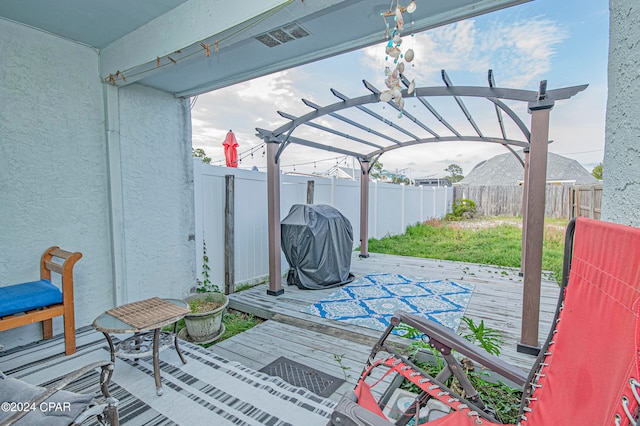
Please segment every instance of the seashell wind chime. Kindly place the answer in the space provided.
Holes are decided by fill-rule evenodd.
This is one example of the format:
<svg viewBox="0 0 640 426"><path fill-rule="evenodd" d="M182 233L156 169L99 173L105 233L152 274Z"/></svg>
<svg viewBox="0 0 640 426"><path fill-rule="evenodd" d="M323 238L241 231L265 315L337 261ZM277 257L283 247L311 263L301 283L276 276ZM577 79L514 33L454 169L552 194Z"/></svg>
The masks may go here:
<svg viewBox="0 0 640 426"><path fill-rule="evenodd" d="M407 7L403 7L399 4L399 0L395 0L395 8L390 7L390 10L381 14L386 24L385 37L389 40L385 46L386 60L393 57L393 63L396 64L395 69L392 71L390 67L385 67L385 84L388 89L380 93L379 97L380 101L385 102L393 101L400 111L398 118L402 117L404 105L404 98L402 97L401 76L404 72L405 68L404 60L408 63L414 60L414 51L410 48L403 54L401 48L402 41L401 34L404 28L404 23L403 12L411 14L416 10L416 5L415 0L411 0ZM407 89L407 94L412 94L415 89L415 80L412 80ZM386 18L392 16L395 24L391 31L390 26Z"/></svg>

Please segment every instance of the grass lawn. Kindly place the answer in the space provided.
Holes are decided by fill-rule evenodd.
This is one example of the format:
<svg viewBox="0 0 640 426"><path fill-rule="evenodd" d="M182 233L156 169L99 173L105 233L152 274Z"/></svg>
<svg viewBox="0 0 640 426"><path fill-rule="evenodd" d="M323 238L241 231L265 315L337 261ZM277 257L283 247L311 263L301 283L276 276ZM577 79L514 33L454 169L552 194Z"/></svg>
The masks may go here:
<svg viewBox="0 0 640 426"><path fill-rule="evenodd" d="M369 239L369 248L370 252L457 261L520 268L521 246L521 218L513 217L484 217L479 219L456 221L432 220L409 227L404 235L391 236L380 239ZM561 276L565 229L568 221L564 219L552 219L546 218L545 223L542 269L551 272L553 278L560 282Z"/></svg>

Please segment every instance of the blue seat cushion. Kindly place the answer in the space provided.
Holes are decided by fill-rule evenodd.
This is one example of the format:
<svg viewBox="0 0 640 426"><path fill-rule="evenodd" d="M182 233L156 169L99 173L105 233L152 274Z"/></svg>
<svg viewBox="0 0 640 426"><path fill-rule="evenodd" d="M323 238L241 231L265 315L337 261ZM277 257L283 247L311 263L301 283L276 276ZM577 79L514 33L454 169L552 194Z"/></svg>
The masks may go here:
<svg viewBox="0 0 640 426"><path fill-rule="evenodd" d="M32 282L0 287L0 317L9 315L51 305L63 303L62 292L48 280L41 280Z"/></svg>

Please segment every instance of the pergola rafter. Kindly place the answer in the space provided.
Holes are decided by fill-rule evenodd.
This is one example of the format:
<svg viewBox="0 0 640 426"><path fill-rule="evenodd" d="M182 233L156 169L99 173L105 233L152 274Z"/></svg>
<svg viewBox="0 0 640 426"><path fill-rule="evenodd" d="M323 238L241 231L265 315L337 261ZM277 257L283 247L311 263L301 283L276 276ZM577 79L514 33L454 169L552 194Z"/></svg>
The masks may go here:
<svg viewBox="0 0 640 426"><path fill-rule="evenodd" d="M436 110L424 97L417 98L434 116L437 120L450 130L453 134L457 136L461 136L456 129L447 122ZM409 80L403 75L401 75L401 80L404 86L408 88L410 84Z"/></svg>
<svg viewBox="0 0 640 426"><path fill-rule="evenodd" d="M436 138L441 137L435 132L419 120L414 116L406 111L402 111L403 116L410 120L423 129L432 135ZM379 96L381 92L380 90L376 88L370 83L363 79L364 86L368 89L374 94ZM395 109L400 112L400 108L392 101L386 103L390 105Z"/></svg>
<svg viewBox="0 0 640 426"><path fill-rule="evenodd" d="M466 107L460 96L454 95L453 97L456 102L469 122L477 133L479 137L483 137L483 135L475 121ZM443 81L447 87L452 87L453 85L445 70L441 70L441 76Z"/></svg>
<svg viewBox="0 0 640 426"><path fill-rule="evenodd" d="M352 99L332 88L331 92L341 101L322 107L304 98L302 102L313 110L301 116L278 112L290 121L274 130L257 129L258 135L267 144L269 239L269 294L276 296L283 293L280 263L280 158L284 150L292 144L347 155L358 159L361 167L360 235L360 257L368 257L368 204L369 174L373 166L383 153L406 147L422 144L449 142L484 142L501 144L516 156L524 167L523 236L522 268L524 279L522 332L518 351L535 352L538 346L538 328L545 194L549 114L556 101L570 98L588 86L584 85L546 91L546 80L541 83L538 91L533 91L496 87L492 70L488 74L488 87L466 86L454 86L444 69L441 74L445 87L417 87L412 94L402 90L403 98L415 98L445 127L451 132L452 136L441 135L413 114L401 110L400 115L430 135L424 138L374 111L365 105L379 103L380 90L363 79L364 87L372 93ZM493 104L500 131L499 136L487 136L481 130L463 101L463 97L484 98ZM441 115L426 98L450 97L454 99L475 133L466 136ZM337 112L354 108L366 114L372 122L382 123L410 138L402 141ZM383 145L312 121L326 116L332 117L354 128L391 143ZM504 101L526 102L531 116L531 131L526 125ZM328 134L320 142L293 135L294 131L304 124ZM503 119L503 112L522 133L522 140L507 137ZM332 144L331 135L350 142L349 147ZM524 162L512 147L521 147L525 153ZM409 86L408 80L401 75L402 84ZM395 110L400 110L393 102L389 102Z"/></svg>

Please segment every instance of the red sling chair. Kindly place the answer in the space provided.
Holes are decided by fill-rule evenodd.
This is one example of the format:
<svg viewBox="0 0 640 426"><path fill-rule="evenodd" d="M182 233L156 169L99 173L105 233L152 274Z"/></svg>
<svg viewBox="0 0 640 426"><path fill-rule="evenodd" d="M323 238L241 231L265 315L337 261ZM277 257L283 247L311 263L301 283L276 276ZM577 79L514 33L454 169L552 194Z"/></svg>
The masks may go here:
<svg viewBox="0 0 640 426"><path fill-rule="evenodd" d="M393 376L397 387L398 379L413 382L423 391L415 400L420 408L430 399L436 399L450 408L450 413L436 420L422 423L434 426L447 425L499 424L490 408L485 406L464 374L457 357L452 355L453 350L524 388L518 424L522 426L607 425L637 425L640 395L640 229L591 219L579 218L568 226L565 241L565 254L562 287L553 328L528 376L439 325L419 317L398 311L374 348L354 391L344 396L338 403L328 425L341 426L374 426L405 425L413 418L417 407L412 404L394 424L381 412L388 400L388 392L376 398L371 390L372 382L384 382L385 378ZM414 327L429 336L429 343L441 352L447 364L436 377L430 376L387 344L386 340L393 328L402 323ZM443 384L451 376L455 376L464 390L465 399Z"/></svg>

